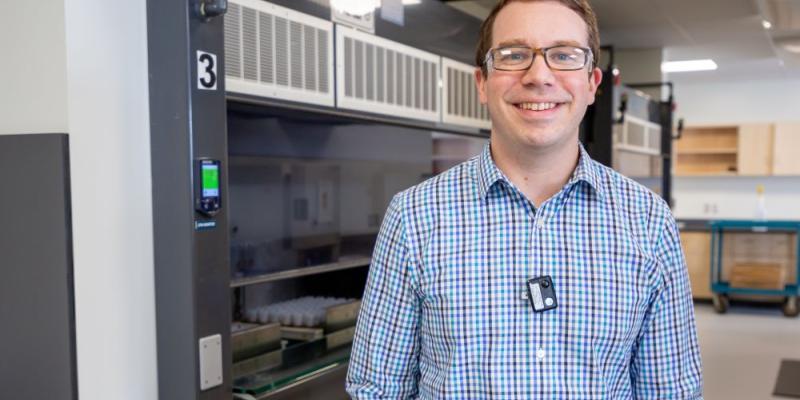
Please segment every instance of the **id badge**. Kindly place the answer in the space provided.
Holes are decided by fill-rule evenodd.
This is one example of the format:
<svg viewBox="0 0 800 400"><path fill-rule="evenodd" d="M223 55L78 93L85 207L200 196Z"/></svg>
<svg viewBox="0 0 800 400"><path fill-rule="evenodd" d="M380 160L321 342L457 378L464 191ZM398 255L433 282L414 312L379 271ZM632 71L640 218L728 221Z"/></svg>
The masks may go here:
<svg viewBox="0 0 800 400"><path fill-rule="evenodd" d="M535 312L541 312L557 308L558 305L552 280L550 276L543 276L528 280L527 282L528 298Z"/></svg>

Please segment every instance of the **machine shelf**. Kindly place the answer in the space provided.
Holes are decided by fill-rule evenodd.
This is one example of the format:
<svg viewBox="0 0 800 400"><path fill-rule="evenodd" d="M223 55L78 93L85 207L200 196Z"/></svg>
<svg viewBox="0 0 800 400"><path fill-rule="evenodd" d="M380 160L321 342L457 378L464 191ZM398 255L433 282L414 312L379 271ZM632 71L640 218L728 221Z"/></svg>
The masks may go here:
<svg viewBox="0 0 800 400"><path fill-rule="evenodd" d="M230 288L235 288L270 282L330 272L367 266L371 263L371 257L360 256L344 258L338 262L322 264L314 266L302 267L265 274L245 277L231 280Z"/></svg>
<svg viewBox="0 0 800 400"><path fill-rule="evenodd" d="M342 369L346 369L349 361L351 346L348 345L328 352L321 357L295 365L282 366L239 378L234 380L234 391L238 393L246 393L258 399L268 399L296 386L305 384ZM301 345L301 347L310 347L317 345L313 342Z"/></svg>
<svg viewBox="0 0 800 400"><path fill-rule="evenodd" d="M278 398L283 397L284 392L288 392L296 388L303 387L303 385L312 383L316 386L321 381L325 380L336 379L343 380L345 375L346 375L349 364L348 362L340 362L342 363L332 364L311 374L304 378L296 381L277 390L268 392L256 397L256 400L262 400L273 399L278 400ZM323 382L322 386L325 386Z"/></svg>

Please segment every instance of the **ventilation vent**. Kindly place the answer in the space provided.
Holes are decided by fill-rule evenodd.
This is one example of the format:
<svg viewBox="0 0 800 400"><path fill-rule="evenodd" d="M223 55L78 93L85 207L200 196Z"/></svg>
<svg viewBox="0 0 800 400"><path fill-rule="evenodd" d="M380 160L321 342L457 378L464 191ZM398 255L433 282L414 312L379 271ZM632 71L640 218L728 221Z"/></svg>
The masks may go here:
<svg viewBox="0 0 800 400"><path fill-rule="evenodd" d="M333 77L332 53L333 45L333 23L259 0L231 0L225 18L225 71L227 92L239 93L330 106L334 106L334 96L331 84Z"/></svg>
<svg viewBox="0 0 800 400"><path fill-rule="evenodd" d="M487 107L480 103L478 94L474 79L474 72L475 68L467 64L448 59L442 57L443 93L443 111L442 122L488 129L492 128Z"/></svg>
<svg viewBox="0 0 800 400"><path fill-rule="evenodd" d="M337 107L408 118L419 119L440 122L440 106L439 73L440 57L394 42L349 28L337 25L336 29L337 51Z"/></svg>

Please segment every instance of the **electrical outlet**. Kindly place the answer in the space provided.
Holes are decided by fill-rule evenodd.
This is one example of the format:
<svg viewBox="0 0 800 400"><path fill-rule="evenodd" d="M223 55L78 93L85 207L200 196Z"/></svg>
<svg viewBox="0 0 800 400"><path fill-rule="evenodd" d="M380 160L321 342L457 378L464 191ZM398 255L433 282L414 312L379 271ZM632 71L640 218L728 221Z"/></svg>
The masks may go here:
<svg viewBox="0 0 800 400"><path fill-rule="evenodd" d="M703 214L706 215L716 215L718 212L718 207L716 203L703 203Z"/></svg>

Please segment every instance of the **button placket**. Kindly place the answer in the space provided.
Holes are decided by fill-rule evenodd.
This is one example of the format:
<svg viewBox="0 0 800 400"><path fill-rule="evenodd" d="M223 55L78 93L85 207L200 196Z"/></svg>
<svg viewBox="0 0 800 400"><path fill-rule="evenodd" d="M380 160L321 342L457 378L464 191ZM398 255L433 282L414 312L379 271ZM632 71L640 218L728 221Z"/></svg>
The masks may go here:
<svg viewBox="0 0 800 400"><path fill-rule="evenodd" d="M543 230L546 224L546 214L544 208L545 207L540 206L536 211L534 224L537 230Z"/></svg>
<svg viewBox="0 0 800 400"><path fill-rule="evenodd" d="M536 351L536 357L539 362L543 362L546 354L544 349L541 347L539 347Z"/></svg>

